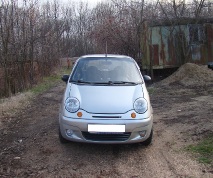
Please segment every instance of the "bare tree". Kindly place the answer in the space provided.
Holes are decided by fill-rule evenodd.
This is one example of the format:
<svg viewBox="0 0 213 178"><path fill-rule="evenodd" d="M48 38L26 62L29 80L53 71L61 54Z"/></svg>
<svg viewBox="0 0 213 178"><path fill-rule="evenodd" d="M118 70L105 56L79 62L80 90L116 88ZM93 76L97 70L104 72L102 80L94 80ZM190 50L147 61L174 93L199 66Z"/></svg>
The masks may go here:
<svg viewBox="0 0 213 178"><path fill-rule="evenodd" d="M203 0L194 0L192 4L188 4L183 0L154 1L150 2L143 0L111 0L110 2L98 3L96 7L91 8L86 4L82 2L76 3L70 1L69 5L63 6L56 0L42 4L35 0L10 1L0 0L0 83L0 96L9 96L13 93L21 91L34 85L44 76L51 74L52 70L58 65L60 57L71 57L91 53L105 53L107 48L108 53L117 53L129 55L140 61L153 57L152 31L149 27L153 28L154 24L167 24L167 29L170 35L170 42L175 40L176 49L175 54L180 56L183 60L182 62L187 62L191 47L187 40L194 40L193 35L186 39L183 34L183 29L179 24L183 22L190 24L192 18L195 18L195 25L203 17L212 17L212 5L211 1ZM144 56L143 51L149 48L152 50L152 55ZM191 32L197 33L196 29L190 27ZM153 60L151 58L149 66L153 66Z"/></svg>

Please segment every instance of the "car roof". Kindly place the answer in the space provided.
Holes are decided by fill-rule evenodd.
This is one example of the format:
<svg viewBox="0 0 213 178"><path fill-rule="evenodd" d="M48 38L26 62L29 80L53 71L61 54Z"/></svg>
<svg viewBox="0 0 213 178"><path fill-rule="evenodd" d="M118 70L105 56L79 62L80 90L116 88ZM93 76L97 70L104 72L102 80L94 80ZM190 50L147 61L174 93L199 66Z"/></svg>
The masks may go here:
<svg viewBox="0 0 213 178"><path fill-rule="evenodd" d="M106 57L121 58L125 58L123 57L127 58L134 59L129 56L124 55L112 54L88 54L90 55L86 55L79 57L81 58L96 57Z"/></svg>
<svg viewBox="0 0 213 178"><path fill-rule="evenodd" d="M135 64L140 71L140 68L137 63L132 57L125 55L111 54L106 54L108 55L104 54L88 54L90 55L85 55L80 57L76 60L75 65L81 60L83 59L90 58L97 58L95 57L99 58L103 58L101 57L106 58L106 57L113 58L126 58L135 63Z"/></svg>
<svg viewBox="0 0 213 178"><path fill-rule="evenodd" d="M104 54L88 54L90 55L85 55L78 58L76 62L77 64L78 62L78 61L83 59L90 58L97 58L95 57L99 58L103 58L101 57L106 58L106 57L113 58L125 58L129 59L129 60L134 62L136 65L138 69L139 67L137 63L132 57L125 55L111 54L106 54L108 55Z"/></svg>

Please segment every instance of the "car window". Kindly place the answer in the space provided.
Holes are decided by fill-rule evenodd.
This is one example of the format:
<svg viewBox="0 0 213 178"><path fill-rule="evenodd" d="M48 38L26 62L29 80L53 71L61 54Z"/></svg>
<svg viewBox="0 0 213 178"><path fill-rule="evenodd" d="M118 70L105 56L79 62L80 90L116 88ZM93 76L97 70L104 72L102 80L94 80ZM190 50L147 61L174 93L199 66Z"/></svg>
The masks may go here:
<svg viewBox="0 0 213 178"><path fill-rule="evenodd" d="M77 81L92 82L96 83L119 82L128 82L141 83L142 81L140 73L134 61L129 58L113 58L107 57L96 58L98 57L93 58L87 57L89 58L83 58L79 60L75 68L71 77L72 82L73 81Z"/></svg>

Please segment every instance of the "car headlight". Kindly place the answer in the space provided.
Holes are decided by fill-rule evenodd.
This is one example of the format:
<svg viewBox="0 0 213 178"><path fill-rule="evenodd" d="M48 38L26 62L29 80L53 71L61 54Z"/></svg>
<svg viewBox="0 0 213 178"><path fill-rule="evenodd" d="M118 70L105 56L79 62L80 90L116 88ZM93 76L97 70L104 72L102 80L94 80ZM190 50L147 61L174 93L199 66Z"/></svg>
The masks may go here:
<svg viewBox="0 0 213 178"><path fill-rule="evenodd" d="M80 107L80 103L77 98L67 98L65 102L65 109L69 112L73 113L78 111Z"/></svg>
<svg viewBox="0 0 213 178"><path fill-rule="evenodd" d="M143 98L138 98L134 103L134 108L136 112L141 114L146 112L148 108L148 104L146 100Z"/></svg>

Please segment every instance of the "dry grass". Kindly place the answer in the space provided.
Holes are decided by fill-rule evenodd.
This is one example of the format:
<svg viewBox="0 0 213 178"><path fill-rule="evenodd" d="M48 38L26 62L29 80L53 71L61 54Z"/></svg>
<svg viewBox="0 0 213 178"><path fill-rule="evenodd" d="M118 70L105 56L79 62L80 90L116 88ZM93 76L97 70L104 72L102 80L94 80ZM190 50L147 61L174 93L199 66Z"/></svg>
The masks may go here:
<svg viewBox="0 0 213 178"><path fill-rule="evenodd" d="M6 98L0 99L0 122L1 122L1 118L10 116L15 114L17 110L24 107L28 105L31 98L32 98L33 94L32 92L26 92L24 93L18 93L18 94L11 97L10 98ZM1 123L0 124L1 126Z"/></svg>
<svg viewBox="0 0 213 178"><path fill-rule="evenodd" d="M18 94L13 96L9 98L6 98L0 99L0 129L4 128L3 127L3 121L4 121L8 118L9 118L13 116L17 113L19 109L26 107L30 102L30 100L33 96L33 93L31 92L26 92L24 93L18 93Z"/></svg>
<svg viewBox="0 0 213 178"><path fill-rule="evenodd" d="M71 69L61 68L54 72L53 73L51 76L43 78L43 81L39 84L35 86L27 92L19 93L9 98L1 98L0 101L0 130L3 126L3 120L4 120L13 116L21 109L22 109L28 106L30 103L33 97L34 97L39 94L44 92L50 88L57 83L60 79L63 73L70 73Z"/></svg>

